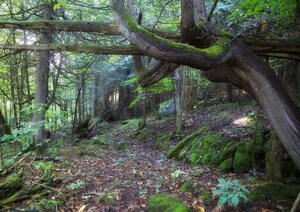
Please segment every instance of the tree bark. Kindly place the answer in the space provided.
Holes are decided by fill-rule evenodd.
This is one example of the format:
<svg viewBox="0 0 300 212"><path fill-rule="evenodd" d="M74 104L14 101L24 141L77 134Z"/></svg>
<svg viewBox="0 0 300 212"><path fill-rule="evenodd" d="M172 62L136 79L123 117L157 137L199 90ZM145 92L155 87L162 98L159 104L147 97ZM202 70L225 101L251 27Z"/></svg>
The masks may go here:
<svg viewBox="0 0 300 212"><path fill-rule="evenodd" d="M115 18L119 26L120 31L130 42L134 44L146 54L157 59L167 62L186 65L203 70L207 78L213 81L222 82L229 82L242 88L252 94L262 107L287 151L300 171L300 116L295 106L290 99L274 73L267 65L238 39L230 40L224 37L219 40L211 47L200 49L184 44L177 43L157 37L148 31L138 26L130 17L124 8L123 0L111 0Z"/></svg>
<svg viewBox="0 0 300 212"><path fill-rule="evenodd" d="M45 117L47 101L48 93L48 82L50 66L50 51L39 51L38 54L37 68L36 77L35 84L36 82L35 93L34 104L37 108L33 114L32 121L35 127L39 129L37 134L34 137L34 141L30 149L35 149L35 145L39 142L43 141L46 137L45 128ZM53 1L52 4L45 4L43 10L43 18L47 20L52 18L54 13L53 8ZM44 44L50 44L52 41L52 36L50 32L41 32L40 42Z"/></svg>
<svg viewBox="0 0 300 212"><path fill-rule="evenodd" d="M56 20L44 20L42 21L32 21L10 22L0 22L0 28L5 29L22 29L33 30L50 31L86 32L95 32L100 33L103 35L120 35L117 25L111 23L91 22L58 21ZM270 56L300 60L300 43L295 39L260 37L256 37L251 35L238 36L251 50L262 56ZM39 46L31 45L17 45L12 46L10 45L0 46L4 49L29 50L45 50L87 52L101 54L118 54L134 54L140 55L140 53L135 53L137 49L126 49L127 53L117 52L122 50L115 49L111 50L111 53L101 52L101 49L105 49L105 47L93 46L80 46L76 48L77 45L67 45L63 44L55 45L46 45L40 44ZM172 32L157 30L154 31L154 33L164 38L176 40L180 40L181 35Z"/></svg>
<svg viewBox="0 0 300 212"><path fill-rule="evenodd" d="M1 110L0 108L0 137L6 134L11 134L11 132L10 128L5 119Z"/></svg>
<svg viewBox="0 0 300 212"><path fill-rule="evenodd" d="M185 93L186 77L187 67L185 66L180 66L180 68L177 68L175 71L175 98L176 112L175 131L175 135L180 135L181 133L184 122L183 117L184 112L185 108Z"/></svg>

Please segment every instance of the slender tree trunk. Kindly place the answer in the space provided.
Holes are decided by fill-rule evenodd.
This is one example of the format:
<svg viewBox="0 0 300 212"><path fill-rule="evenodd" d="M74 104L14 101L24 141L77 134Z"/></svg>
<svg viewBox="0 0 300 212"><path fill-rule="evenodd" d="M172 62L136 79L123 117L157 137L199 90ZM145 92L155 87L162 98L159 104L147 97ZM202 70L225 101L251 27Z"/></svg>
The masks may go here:
<svg viewBox="0 0 300 212"><path fill-rule="evenodd" d="M175 135L180 135L182 131L183 123L184 123L183 116L185 108L185 91L186 77L187 67L185 66L180 66L180 68L177 68L175 71L175 98L176 112L175 131Z"/></svg>
<svg viewBox="0 0 300 212"><path fill-rule="evenodd" d="M0 137L6 134L11 134L11 130L5 119L1 110L0 108Z"/></svg>
<svg viewBox="0 0 300 212"><path fill-rule="evenodd" d="M11 98L13 113L13 120L15 127L17 127L19 122L18 121L18 115L17 104L18 100L16 95L17 91L17 87L16 80L18 74L17 61L16 55L13 55L10 61L10 84ZM12 35L13 43L15 43L15 33L13 30Z"/></svg>

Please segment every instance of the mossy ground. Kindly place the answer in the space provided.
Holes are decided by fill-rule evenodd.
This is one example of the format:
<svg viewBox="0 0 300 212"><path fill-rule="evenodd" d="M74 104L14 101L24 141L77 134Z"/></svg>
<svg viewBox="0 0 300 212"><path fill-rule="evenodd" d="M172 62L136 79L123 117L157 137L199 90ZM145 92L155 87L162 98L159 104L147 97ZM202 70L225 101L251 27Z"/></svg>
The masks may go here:
<svg viewBox="0 0 300 212"><path fill-rule="evenodd" d="M286 200L292 202L295 200L298 195L300 191L300 186L288 185L281 183L277 183L273 182L275 183L266 183L257 185L250 193L249 200L254 203L269 200Z"/></svg>
<svg viewBox="0 0 300 212"><path fill-rule="evenodd" d="M191 210L182 203L179 199L169 195L161 194L159 195L155 195L151 197L150 198L148 202L147 211L150 212L190 212Z"/></svg>

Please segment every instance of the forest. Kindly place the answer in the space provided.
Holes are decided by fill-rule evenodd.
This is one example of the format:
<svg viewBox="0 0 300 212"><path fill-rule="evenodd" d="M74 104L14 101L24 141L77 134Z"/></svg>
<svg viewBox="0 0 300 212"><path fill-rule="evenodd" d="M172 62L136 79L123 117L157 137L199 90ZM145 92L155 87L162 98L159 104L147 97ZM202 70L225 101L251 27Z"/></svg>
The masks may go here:
<svg viewBox="0 0 300 212"><path fill-rule="evenodd" d="M1 0L0 6L0 211L75 211L79 212L90 211L116 212L131 211L165 212L245 211L249 212L300 211L300 0L61 0Z"/></svg>

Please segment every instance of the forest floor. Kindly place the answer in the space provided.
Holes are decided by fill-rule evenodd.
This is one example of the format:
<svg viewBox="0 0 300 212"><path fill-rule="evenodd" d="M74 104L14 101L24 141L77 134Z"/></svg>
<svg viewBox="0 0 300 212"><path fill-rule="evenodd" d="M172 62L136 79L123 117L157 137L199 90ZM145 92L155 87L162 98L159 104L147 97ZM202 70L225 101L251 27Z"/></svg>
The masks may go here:
<svg viewBox="0 0 300 212"><path fill-rule="evenodd" d="M218 183L218 178L237 179L249 189L254 187L255 183L265 179L264 174L259 172L254 176L249 173L245 174L229 173L221 173L217 167L202 167L166 158L167 149L163 150L156 150L154 143L155 134L173 132L173 117L160 120L150 119L146 127L151 136L143 142L128 134L132 129L122 127L122 122L102 123L93 132L93 136L105 135L109 137L108 145L93 145L93 138L87 139L78 139L70 136L55 152L60 161L57 165L53 177L61 179L62 183L52 188L52 192L47 198L61 203L59 211L146 211L148 198L152 195L161 193L175 195L194 211L230 211L286 211L292 206L286 202L270 201L253 205L247 204L241 204L237 207L226 206L222 208L218 207L216 197L209 201L202 201L198 194L204 191L211 192ZM220 106L205 107L193 113L187 115L182 137L188 135L205 124L223 137L234 137L238 140L249 134L250 128L243 126L245 121L244 116L255 111L255 107L251 105L228 104ZM188 181L193 183L193 191L184 191L181 186ZM181 138L172 138L172 144L178 142ZM127 144L120 148L120 143Z"/></svg>

